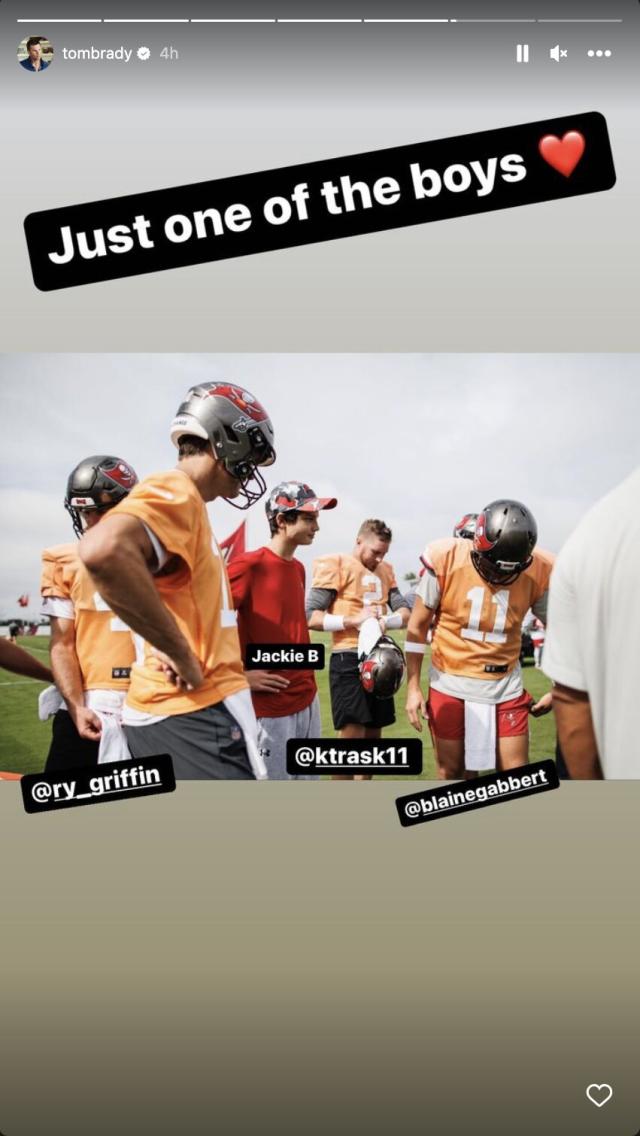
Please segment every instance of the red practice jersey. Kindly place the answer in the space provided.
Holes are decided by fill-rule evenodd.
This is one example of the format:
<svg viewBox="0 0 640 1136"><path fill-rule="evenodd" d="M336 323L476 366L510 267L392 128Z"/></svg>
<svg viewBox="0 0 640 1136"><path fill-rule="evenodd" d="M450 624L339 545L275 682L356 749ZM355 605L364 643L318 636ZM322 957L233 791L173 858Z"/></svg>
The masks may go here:
<svg viewBox="0 0 640 1136"><path fill-rule="evenodd" d="M243 657L247 644L306 644L310 642L305 611L305 569L300 561L283 559L266 547L234 558L227 566L234 604L238 613L238 628ZM254 692L252 696L256 717L281 717L299 712L309 706L318 691L313 670L279 670L273 672L288 678L290 685L280 692Z"/></svg>

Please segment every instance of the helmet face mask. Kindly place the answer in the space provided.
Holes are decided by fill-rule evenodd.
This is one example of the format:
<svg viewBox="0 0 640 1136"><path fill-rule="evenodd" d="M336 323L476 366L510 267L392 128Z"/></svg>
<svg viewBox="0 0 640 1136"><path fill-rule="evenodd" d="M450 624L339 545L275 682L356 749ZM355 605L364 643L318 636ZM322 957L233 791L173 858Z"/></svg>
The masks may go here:
<svg viewBox="0 0 640 1136"><path fill-rule="evenodd" d="M488 583L492 585L509 585L515 582L519 575L529 567L532 562L532 555L523 563L500 561L494 561L487 556L473 551L471 555L474 566L481 577Z"/></svg>
<svg viewBox="0 0 640 1136"><path fill-rule="evenodd" d="M78 538L82 537L88 528L87 519L88 515L93 513L101 515L108 511L112 508L114 503L110 503L99 506L92 503L88 505L84 503L86 499L82 497L74 497L69 501L65 500L64 505L71 518L74 532Z"/></svg>
<svg viewBox="0 0 640 1136"><path fill-rule="evenodd" d="M86 529L86 515L90 513L104 514L125 498L138 481L135 471L122 459L109 455L94 455L85 459L77 465L68 478L64 504L65 508L71 517L74 531L78 538L82 537Z"/></svg>
<svg viewBox="0 0 640 1136"><path fill-rule="evenodd" d="M266 491L266 483L256 466L249 462L242 462L232 463L224 462L225 470L240 483L240 490L238 494L240 501L229 497L225 498L228 504L241 510L245 510L261 499Z"/></svg>
<svg viewBox="0 0 640 1136"><path fill-rule="evenodd" d="M533 551L537 541L537 525L529 509L519 502L508 499L499 499L489 504L477 518L471 558L477 572L488 584L509 586L532 564Z"/></svg>

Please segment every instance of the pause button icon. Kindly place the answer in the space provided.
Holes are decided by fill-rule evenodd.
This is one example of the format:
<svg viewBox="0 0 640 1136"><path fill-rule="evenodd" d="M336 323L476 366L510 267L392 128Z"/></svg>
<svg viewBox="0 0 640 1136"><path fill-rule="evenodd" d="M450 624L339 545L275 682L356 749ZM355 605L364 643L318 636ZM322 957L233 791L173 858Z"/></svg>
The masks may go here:
<svg viewBox="0 0 640 1136"><path fill-rule="evenodd" d="M529 63L529 44L517 44L516 53L516 59L517 63Z"/></svg>

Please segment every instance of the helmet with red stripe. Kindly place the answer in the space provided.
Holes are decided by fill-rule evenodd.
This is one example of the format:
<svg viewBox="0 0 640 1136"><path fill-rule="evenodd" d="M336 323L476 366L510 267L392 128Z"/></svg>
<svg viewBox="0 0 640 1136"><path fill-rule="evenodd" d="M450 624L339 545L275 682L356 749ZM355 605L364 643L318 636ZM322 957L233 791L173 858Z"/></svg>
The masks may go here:
<svg viewBox="0 0 640 1136"><path fill-rule="evenodd" d="M474 513L469 513L464 515L458 523L454 527L453 532L453 536L459 538L469 539L473 540L476 529L476 523L478 519L478 514Z"/></svg>
<svg viewBox="0 0 640 1136"><path fill-rule="evenodd" d="M68 478L64 504L71 517L74 531L79 538L84 533L83 514L90 512L104 512L112 508L127 496L138 480L137 475L130 465L118 457L106 455L93 455L80 462L71 473Z"/></svg>
<svg viewBox="0 0 640 1136"><path fill-rule="evenodd" d="M403 652L390 636L382 635L377 641L373 647L359 663L360 681L362 686L366 692L380 698L390 698L397 692L403 680L405 669L405 662Z"/></svg>
<svg viewBox="0 0 640 1136"><path fill-rule="evenodd" d="M472 561L479 574L490 584L511 584L530 566L537 539L537 527L535 519L528 508L520 502L509 499L499 499L486 506L478 516L473 540Z"/></svg>
<svg viewBox="0 0 640 1136"><path fill-rule="evenodd" d="M266 485L258 467L271 465L275 461L274 430L266 410L250 392L236 385L223 382L209 382L200 384L190 389L180 406L171 426L171 439L177 447L181 437L192 435L210 442L214 456L220 460L229 474L240 482L241 490L239 495L244 503L240 504L227 497L228 503L245 510L266 492Z"/></svg>

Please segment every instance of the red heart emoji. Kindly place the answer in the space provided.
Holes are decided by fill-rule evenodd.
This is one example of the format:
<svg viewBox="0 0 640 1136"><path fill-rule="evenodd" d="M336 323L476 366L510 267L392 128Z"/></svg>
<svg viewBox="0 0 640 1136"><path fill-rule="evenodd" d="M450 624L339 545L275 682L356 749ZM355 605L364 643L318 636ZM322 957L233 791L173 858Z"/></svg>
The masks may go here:
<svg viewBox="0 0 640 1136"><path fill-rule="evenodd" d="M576 131L569 131L561 139L553 135L546 135L539 141L539 151L543 159L556 170L566 177L570 177L583 155L585 148L585 140L582 134Z"/></svg>

